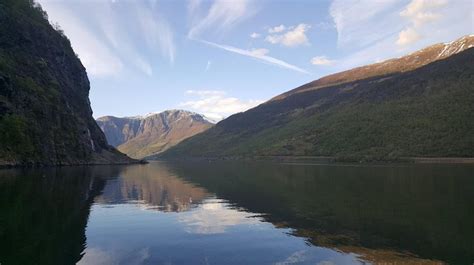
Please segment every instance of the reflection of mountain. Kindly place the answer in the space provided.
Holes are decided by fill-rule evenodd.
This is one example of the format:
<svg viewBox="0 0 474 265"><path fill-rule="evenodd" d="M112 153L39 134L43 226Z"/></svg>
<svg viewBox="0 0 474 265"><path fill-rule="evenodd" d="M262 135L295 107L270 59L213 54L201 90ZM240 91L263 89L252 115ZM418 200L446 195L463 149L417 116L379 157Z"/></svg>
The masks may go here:
<svg viewBox="0 0 474 265"><path fill-rule="evenodd" d="M0 264L74 264L80 259L86 241L85 230L90 208L94 197L98 194L105 184L105 177L117 175L117 168L103 166L94 168L86 167L79 167L55 169L13 171L13 170L0 171Z"/></svg>
<svg viewBox="0 0 474 265"><path fill-rule="evenodd" d="M142 202L148 206L155 207L162 211L170 211L179 212L188 210L191 206L200 202L208 196L207 192L203 189L190 184L186 183L172 175L164 164L153 163L152 165L127 167L122 171L120 177L108 182L100 196L96 198L96 202L106 204L110 204L125 203L131 201L138 201Z"/></svg>
<svg viewBox="0 0 474 265"><path fill-rule="evenodd" d="M198 184L216 195L252 212L269 214L264 218L278 226L294 228L296 235L306 237L312 244L360 254L365 260L380 264L385 262L403 264L436 264L437 262L423 258L436 259L456 264L468 264L474 260L474 231L472 226L474 222L472 196L474 192L474 180L471 175L472 167L413 166L401 167L290 166L286 165L220 162L211 164L189 163L170 166L171 170L184 179Z"/></svg>

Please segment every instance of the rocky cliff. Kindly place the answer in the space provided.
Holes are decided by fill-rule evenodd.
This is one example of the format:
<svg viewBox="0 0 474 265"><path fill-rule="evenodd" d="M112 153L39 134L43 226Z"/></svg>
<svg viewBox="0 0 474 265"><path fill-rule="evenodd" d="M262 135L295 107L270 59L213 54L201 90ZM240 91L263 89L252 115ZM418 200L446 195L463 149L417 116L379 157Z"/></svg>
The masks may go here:
<svg viewBox="0 0 474 265"><path fill-rule="evenodd" d="M109 146L104 135L92 117L92 112L88 96L90 88L86 70L73 50L67 37L58 29L53 28L49 23L45 12L31 0L0 0L0 165L30 165L34 164L49 165L96 164L111 163L128 163L132 160Z"/></svg>
<svg viewBox="0 0 474 265"><path fill-rule="evenodd" d="M119 118L111 116L107 116L98 118L97 122L105 134L109 142L121 151L134 158L142 158L161 153L185 139L202 132L212 127L213 123L209 122L204 116L196 113L183 110L170 110L159 113L153 113L143 116Z"/></svg>

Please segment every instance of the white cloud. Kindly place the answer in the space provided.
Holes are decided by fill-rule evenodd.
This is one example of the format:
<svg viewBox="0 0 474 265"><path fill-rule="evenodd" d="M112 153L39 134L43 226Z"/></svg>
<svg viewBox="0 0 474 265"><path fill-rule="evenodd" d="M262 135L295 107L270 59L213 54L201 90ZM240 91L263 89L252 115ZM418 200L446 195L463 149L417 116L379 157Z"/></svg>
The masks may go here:
<svg viewBox="0 0 474 265"><path fill-rule="evenodd" d="M330 7L330 13L338 33L338 47L346 56L339 59L331 71L336 72L378 61L400 56L438 42L448 42L473 32L473 22L472 0L446 1L433 0L432 2L427 0L423 5L412 5L413 1L393 0L376 1L368 0L333 0ZM424 15L419 15L421 10Z"/></svg>
<svg viewBox="0 0 474 265"><path fill-rule="evenodd" d="M173 31L167 22L159 12L154 2L147 2L133 3L125 1L121 2L103 1L87 1L71 3L67 1L39 0L40 3L47 12L50 19L53 23L58 23L70 40L75 51L79 56L90 75L99 76L117 75L126 68L130 66L134 69L147 75L153 75L153 59L161 55L173 63L175 55L175 47L173 39Z"/></svg>
<svg viewBox="0 0 474 265"><path fill-rule="evenodd" d="M308 45L309 43L306 33L312 26L302 23L294 27L290 27L285 33L279 34L268 35L264 40L273 44L281 44L285 46L292 47L303 45ZM270 29L269 32L281 32L285 30L285 28L282 24L281 26Z"/></svg>
<svg viewBox="0 0 474 265"><path fill-rule="evenodd" d="M217 32L221 32L225 31L244 20L252 16L256 13L256 8L251 0L235 0L231 1L223 0L215 0L211 5L206 15L200 19L196 19L196 14L192 10L190 16L193 17L191 27L188 33L188 37L191 39L198 38L203 33L208 31ZM188 5L188 10L192 9L194 11L198 9L201 2L193 3L190 9Z"/></svg>
<svg viewBox="0 0 474 265"><path fill-rule="evenodd" d="M249 36L254 39L259 38L260 38L261 34L254 32Z"/></svg>
<svg viewBox="0 0 474 265"><path fill-rule="evenodd" d="M412 25L400 31L398 39L396 43L401 46L409 45L416 42L422 38L419 32L425 24L433 22L442 18L441 13L435 11L447 4L447 0L412 0L399 15L408 19Z"/></svg>
<svg viewBox="0 0 474 265"><path fill-rule="evenodd" d="M399 33L398 39L396 43L401 46L408 45L413 43L419 40L421 37L418 32L414 29L410 27L403 30Z"/></svg>
<svg viewBox="0 0 474 265"><path fill-rule="evenodd" d="M245 111L262 103L262 100L243 100L233 97L227 96L226 92L219 90L190 90L186 91L186 95L196 97L195 99L180 103L178 107L184 107L205 115L207 117L217 121L221 120L233 114Z"/></svg>
<svg viewBox="0 0 474 265"><path fill-rule="evenodd" d="M415 26L419 26L424 23L432 21L440 18L440 13L434 13L435 10L446 5L448 0L412 0L400 14L402 16L406 17L410 19L414 22Z"/></svg>
<svg viewBox="0 0 474 265"><path fill-rule="evenodd" d="M285 27L282 23L281 25L273 27L274 28L269 28L268 32L271 33L279 33L285 30L286 30L286 25Z"/></svg>
<svg viewBox="0 0 474 265"><path fill-rule="evenodd" d="M311 64L316 65L332 65L334 62L334 60L331 60L329 59L325 56L316 56L311 59Z"/></svg>
<svg viewBox="0 0 474 265"><path fill-rule="evenodd" d="M283 61L267 55L268 51L267 49L262 49L246 50L226 45L223 45L211 42L200 40L202 42L211 46L231 52L250 57L254 58L263 62L271 64L288 69L307 74L310 73L303 69Z"/></svg>

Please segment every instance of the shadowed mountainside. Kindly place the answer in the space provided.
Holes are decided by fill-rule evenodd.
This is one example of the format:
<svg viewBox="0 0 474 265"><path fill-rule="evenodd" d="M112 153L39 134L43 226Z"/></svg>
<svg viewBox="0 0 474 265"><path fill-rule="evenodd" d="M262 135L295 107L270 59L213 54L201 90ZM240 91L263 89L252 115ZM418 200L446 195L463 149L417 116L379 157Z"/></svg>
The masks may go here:
<svg viewBox="0 0 474 265"><path fill-rule="evenodd" d="M55 165L129 163L134 161L107 144L106 138L92 117L92 112L89 100L89 81L85 69L72 49L69 41L61 30L53 28L49 23L46 14L40 6L29 0L1 0L0 6L0 166L11 165L30 165L34 164Z"/></svg>
<svg viewBox="0 0 474 265"><path fill-rule="evenodd" d="M419 57L422 62L431 62L416 69L403 72L392 72L397 67L387 68L388 74L379 75L353 81L331 85L313 87L310 82L305 89L300 88L283 96L278 97L243 113L236 114L220 122L210 130L186 140L161 155L165 158L188 157L256 156L331 156L343 159L372 160L393 160L403 157L474 157L474 125L473 121L474 105L474 50L471 46L474 36L468 36L451 44L465 43L444 59L436 60ZM404 65L402 58L394 61L398 65ZM380 63L376 68L384 66L389 67L390 63ZM340 77L343 81L347 72L343 72ZM330 80L338 80L336 73ZM435 55L438 59L438 52L429 52ZM358 79L354 75L348 79ZM377 75L383 72L375 71Z"/></svg>

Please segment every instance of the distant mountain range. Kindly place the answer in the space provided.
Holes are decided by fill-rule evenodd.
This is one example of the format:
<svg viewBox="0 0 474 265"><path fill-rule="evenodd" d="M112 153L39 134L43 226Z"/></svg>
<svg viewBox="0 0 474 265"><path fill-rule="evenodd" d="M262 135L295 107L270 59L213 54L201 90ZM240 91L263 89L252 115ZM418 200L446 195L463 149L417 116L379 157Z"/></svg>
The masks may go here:
<svg viewBox="0 0 474 265"><path fill-rule="evenodd" d="M190 138L161 154L164 158L181 157L263 156L330 156L342 159L355 160L394 160L403 157L474 157L474 36L470 35L449 43L434 45L400 58L390 60L327 76L282 94L248 111L230 116L205 132Z"/></svg>
<svg viewBox="0 0 474 265"><path fill-rule="evenodd" d="M121 118L110 116L101 117L96 120L99 126L105 134L108 142L122 152L134 158L143 158L152 155L158 154L177 144L183 140L211 128L214 124L207 119L203 115L188 111L182 110L169 110L159 113L151 113L144 116L128 117Z"/></svg>

